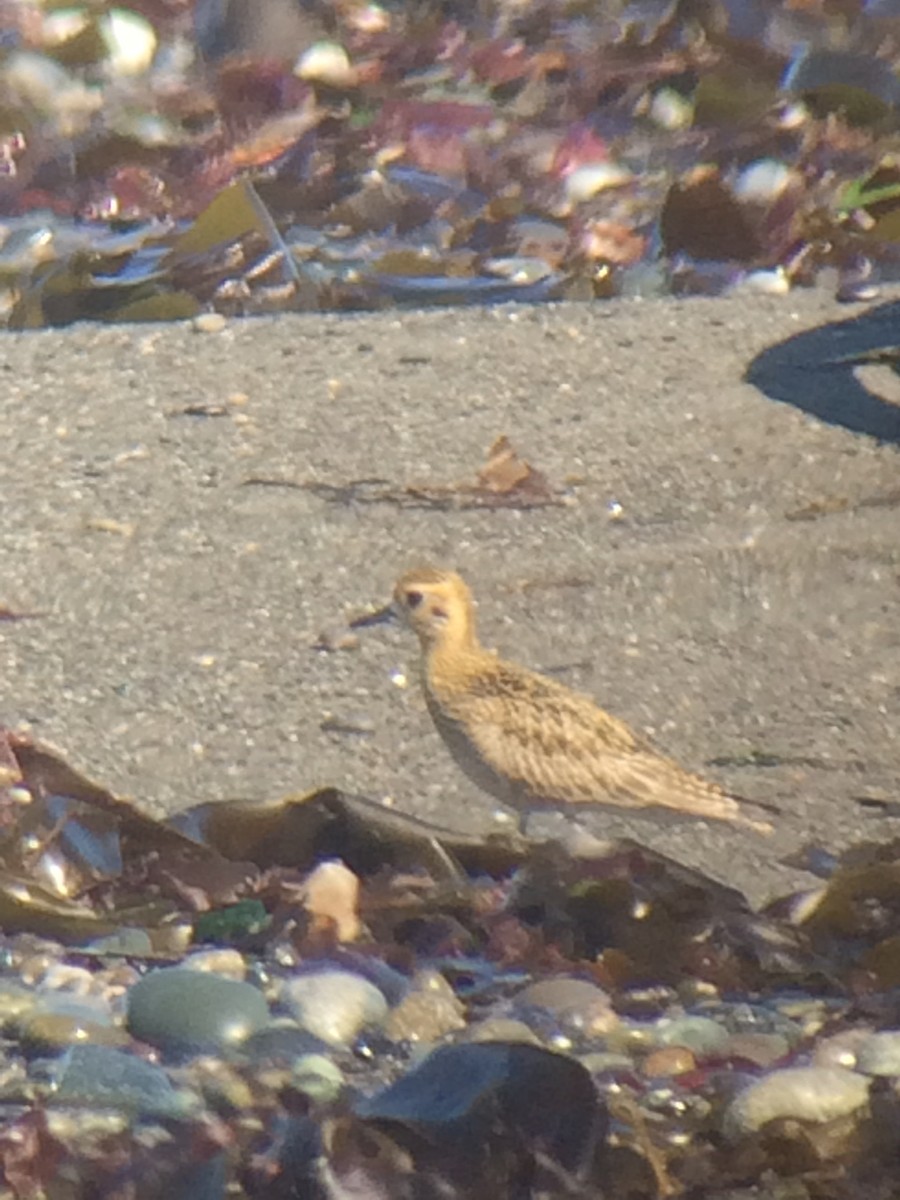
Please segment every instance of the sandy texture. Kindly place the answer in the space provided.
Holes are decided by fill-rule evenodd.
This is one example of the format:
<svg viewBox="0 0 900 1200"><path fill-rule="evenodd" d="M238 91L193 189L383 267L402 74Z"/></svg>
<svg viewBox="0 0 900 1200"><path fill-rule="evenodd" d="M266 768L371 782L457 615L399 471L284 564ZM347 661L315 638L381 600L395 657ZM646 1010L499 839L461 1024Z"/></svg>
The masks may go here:
<svg viewBox="0 0 900 1200"><path fill-rule="evenodd" d="M888 365L853 371L844 360L895 338L897 309L886 305L860 317L815 293L790 297L351 317L298 317L230 324L222 334L198 334L189 327L96 327L4 337L0 405L0 605L44 615L0 625L0 718L52 741L96 778L150 806L168 810L219 797L300 791L328 781L461 827L489 827L494 805L461 778L432 731L415 683L415 646L402 631L362 630L358 648L329 653L315 647L322 632L340 637L347 616L386 599L394 574L422 560L459 567L476 590L484 639L508 655L590 692L690 766L706 770L741 793L783 803L785 815L775 840L724 827L596 813L587 823L594 832L631 835L742 887L757 901L805 882L782 858L811 837L836 850L857 838L892 838L900 826L880 805L896 797L900 682L899 391ZM532 511L440 511L347 501L304 490L246 485L255 476L344 484L372 476L398 484L472 479L492 439L503 432L555 482L578 476L573 505Z"/></svg>

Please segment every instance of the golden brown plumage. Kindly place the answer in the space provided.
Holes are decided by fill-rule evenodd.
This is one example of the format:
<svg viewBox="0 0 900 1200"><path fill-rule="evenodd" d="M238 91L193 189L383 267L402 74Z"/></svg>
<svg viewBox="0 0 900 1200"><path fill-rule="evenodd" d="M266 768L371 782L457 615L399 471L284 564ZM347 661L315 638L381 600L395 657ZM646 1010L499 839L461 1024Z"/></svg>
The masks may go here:
<svg viewBox="0 0 900 1200"><path fill-rule="evenodd" d="M580 694L551 679L499 658L481 646L476 634L472 596L462 577L450 571L422 568L404 574L396 584L393 602L419 637L423 654L423 682L428 708L435 725L459 766L474 782L503 803L521 810L523 823L530 810L543 807L564 809L584 804L601 804L626 808L658 808L702 818L736 822L768 834L772 826L744 815L740 800L662 755L620 720L600 709L590 697Z"/></svg>

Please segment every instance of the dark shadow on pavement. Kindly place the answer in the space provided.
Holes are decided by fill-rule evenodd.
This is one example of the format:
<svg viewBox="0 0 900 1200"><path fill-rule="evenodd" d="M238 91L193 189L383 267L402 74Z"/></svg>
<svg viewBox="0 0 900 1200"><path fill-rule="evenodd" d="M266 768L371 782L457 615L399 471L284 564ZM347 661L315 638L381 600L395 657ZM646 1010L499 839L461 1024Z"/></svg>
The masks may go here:
<svg viewBox="0 0 900 1200"><path fill-rule="evenodd" d="M875 394L855 375L854 368L867 363L886 362L896 371L900 368L900 302L893 301L846 321L834 322L794 336L760 353L747 368L745 379L773 399L790 404L827 423L844 427L851 432L866 434L883 442L900 444L900 406Z"/></svg>

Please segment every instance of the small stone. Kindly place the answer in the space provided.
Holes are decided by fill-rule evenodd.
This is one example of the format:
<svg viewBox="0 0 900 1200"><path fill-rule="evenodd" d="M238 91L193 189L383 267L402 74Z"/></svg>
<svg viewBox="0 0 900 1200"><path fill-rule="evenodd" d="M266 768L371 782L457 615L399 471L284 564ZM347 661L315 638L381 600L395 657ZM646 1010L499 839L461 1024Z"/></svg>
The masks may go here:
<svg viewBox="0 0 900 1200"><path fill-rule="evenodd" d="M42 994L53 993L84 997L88 996L94 989L94 973L86 968L63 962L56 961L48 964L45 968L34 975L34 982L39 983ZM28 964L23 964L23 974L28 968Z"/></svg>
<svg viewBox="0 0 900 1200"><path fill-rule="evenodd" d="M465 1028L465 1007L456 996L452 988L440 972L433 970L422 970L413 979L411 989L395 1008L391 1009L385 1024L385 1032L391 1040L416 1043L437 1041L447 1034Z"/></svg>
<svg viewBox="0 0 900 1200"><path fill-rule="evenodd" d="M690 126L694 116L694 105L675 88L662 87L653 94L648 115L655 124L667 131L681 130Z"/></svg>
<svg viewBox="0 0 900 1200"><path fill-rule="evenodd" d="M634 1022L623 1022L610 1032L606 1039L607 1049L615 1053L625 1054L631 1056L642 1053L649 1053L659 1045L659 1041L656 1028L648 1023Z"/></svg>
<svg viewBox="0 0 900 1200"><path fill-rule="evenodd" d="M311 919L311 932L331 932L339 942L350 942L359 937L362 926L358 915L359 879L341 860L323 861L304 879L302 890L303 905Z"/></svg>
<svg viewBox="0 0 900 1200"><path fill-rule="evenodd" d="M318 83L337 88L353 86L356 81L357 74L345 49L339 43L324 41L313 43L301 56L294 67L294 73L303 81Z"/></svg>
<svg viewBox="0 0 900 1200"><path fill-rule="evenodd" d="M825 1014L822 1004L816 1000L786 1003L773 1006L759 1004L739 1003L725 1010L723 1024L730 1033L776 1033L786 1038L792 1048L796 1046L807 1037L812 1037L820 1027Z"/></svg>
<svg viewBox="0 0 900 1200"><path fill-rule="evenodd" d="M645 1077L652 1078L676 1076L692 1070L696 1067L696 1059L689 1048L679 1045L661 1048L649 1054L642 1064L642 1072Z"/></svg>
<svg viewBox="0 0 900 1200"><path fill-rule="evenodd" d="M213 1050L242 1043L250 1034L263 1027L269 1019L268 1007L262 993L250 984L220 977L206 972L173 967L152 971L135 984L128 995L127 1026L133 1036L167 1051L190 1051Z"/></svg>
<svg viewBox="0 0 900 1200"><path fill-rule="evenodd" d="M87 12L83 9L67 8L56 12L44 13L41 23L41 41L45 50L49 48L57 48L76 35L81 33L87 28Z"/></svg>
<svg viewBox="0 0 900 1200"><path fill-rule="evenodd" d="M564 185L565 195L570 204L579 204L594 197L599 193L608 189L621 187L629 183L634 178L627 167L610 162L587 163L577 167L566 175Z"/></svg>
<svg viewBox="0 0 900 1200"><path fill-rule="evenodd" d="M157 49L157 38L152 25L140 14L121 8L111 8L98 18L97 27L107 48L107 68L114 77L137 75L143 73L150 67Z"/></svg>
<svg viewBox="0 0 900 1200"><path fill-rule="evenodd" d="M900 1075L900 1030L884 1030L870 1034L859 1046L857 1052L857 1070L867 1075L891 1077Z"/></svg>
<svg viewBox="0 0 900 1200"><path fill-rule="evenodd" d="M199 314L193 318L192 326L197 333L208 334L221 333L227 327L228 321L224 314L217 312L206 312Z"/></svg>
<svg viewBox="0 0 900 1200"><path fill-rule="evenodd" d="M292 1071L291 1080L292 1085L317 1103L326 1104L336 1100L344 1085L344 1076L339 1067L323 1054L307 1054L296 1060Z"/></svg>
<svg viewBox="0 0 900 1200"><path fill-rule="evenodd" d="M679 983L677 990L679 1000L687 1008L701 1002L708 1002L719 999L719 992L715 985L705 980L695 979L687 979Z"/></svg>
<svg viewBox="0 0 900 1200"><path fill-rule="evenodd" d="M301 974L285 982L280 998L301 1027L331 1045L349 1045L363 1028L382 1025L388 1011L387 1002L382 992L373 984L355 973L338 969L326 969Z"/></svg>
<svg viewBox="0 0 900 1200"><path fill-rule="evenodd" d="M213 1056L206 1056L195 1060L191 1065L190 1078L192 1086L197 1089L206 1105L219 1115L229 1113L234 1115L245 1113L254 1106L254 1093L248 1082L233 1064Z"/></svg>
<svg viewBox="0 0 900 1200"><path fill-rule="evenodd" d="M862 1075L837 1067L800 1067L777 1070L752 1083L734 1099L725 1114L724 1127L727 1136L734 1140L759 1130L774 1119L787 1118L821 1124L849 1115L868 1101L869 1081Z"/></svg>
<svg viewBox="0 0 900 1200"><path fill-rule="evenodd" d="M843 1030L824 1039L817 1043L813 1051L813 1064L820 1067L842 1067L850 1069L856 1068L858 1052L861 1046L872 1034L872 1029L862 1028Z"/></svg>
<svg viewBox="0 0 900 1200"><path fill-rule="evenodd" d="M790 1051L790 1045L787 1039L780 1034L747 1032L735 1034L728 1038L720 1053L722 1057L728 1059L742 1059L752 1063L761 1068L767 1068L785 1057Z"/></svg>
<svg viewBox="0 0 900 1200"><path fill-rule="evenodd" d="M224 947L218 947L213 949L197 951L183 960L182 966L186 969L206 972L236 981L243 981L246 976L246 963L243 956L235 949Z"/></svg>
<svg viewBox="0 0 900 1200"><path fill-rule="evenodd" d="M117 1027L84 1019L71 1014L41 1011L30 1014L20 1025L19 1039L24 1054L31 1056L42 1056L58 1053L72 1045L90 1044L120 1047L129 1044L130 1039L124 1031Z"/></svg>
<svg viewBox="0 0 900 1200"><path fill-rule="evenodd" d="M114 1004L117 1008L122 989L116 985L111 976L105 972L99 972L89 977L91 981L90 989L79 985L76 979L71 990L62 986L59 990L47 989L43 985L38 989L39 1003L36 1011L67 1016L94 1024L111 1025L114 1019Z"/></svg>
<svg viewBox="0 0 900 1200"><path fill-rule="evenodd" d="M77 126L79 114L84 122L103 102L100 89L91 89L78 81L63 67L47 56L18 49L4 59L4 86L21 101L26 101L44 114L57 114L65 111Z"/></svg>
<svg viewBox="0 0 900 1200"><path fill-rule="evenodd" d="M696 1015L688 1015L660 1021L656 1027L658 1041L661 1046L677 1046L689 1049L700 1059L721 1054L729 1039L728 1031L712 1018Z"/></svg>
<svg viewBox="0 0 900 1200"><path fill-rule="evenodd" d="M250 1061L261 1066L280 1064L292 1064L297 1060L307 1055L319 1052L326 1048L325 1043L306 1030L299 1027L293 1020L283 1018L274 1020L264 1028L253 1034L242 1044L241 1051Z"/></svg>
<svg viewBox="0 0 900 1200"><path fill-rule="evenodd" d="M115 956L143 958L153 953L153 944L148 932L144 929L136 927L122 927L113 933L90 941L86 948L93 952Z"/></svg>
<svg viewBox="0 0 900 1200"><path fill-rule="evenodd" d="M190 1115L198 1107L196 1097L175 1089L163 1069L119 1050L100 1046L74 1046L61 1059L53 1100L55 1104L75 1105L94 1108L112 1108L143 1116L182 1117Z"/></svg>
<svg viewBox="0 0 900 1200"><path fill-rule="evenodd" d="M515 1042L541 1046L540 1039L528 1025L516 1019L504 1017L489 1017L470 1026L467 1031L465 1040L473 1042Z"/></svg>
<svg viewBox="0 0 900 1200"><path fill-rule="evenodd" d="M0 985L0 1026L8 1026L35 1009L38 1005L39 997L37 993L25 988L11 980L1 980Z"/></svg>
<svg viewBox="0 0 900 1200"><path fill-rule="evenodd" d="M820 997L797 997L783 998L774 1003L773 1020L768 1031L778 1033L787 1038L793 1048L802 1042L816 1036L832 1017L832 1006Z"/></svg>
<svg viewBox="0 0 900 1200"><path fill-rule="evenodd" d="M608 1072L632 1072L634 1068L634 1063L631 1057L614 1051L602 1050L604 1051L594 1051L578 1056L578 1060L594 1077Z"/></svg>
<svg viewBox="0 0 900 1200"><path fill-rule="evenodd" d="M606 1033L617 1025L619 1019L612 1009L608 995L600 988L588 981L565 977L560 977L539 981L527 987L514 998L516 1006L526 1005L539 1007L551 1013L564 1025L586 1035L594 1035Z"/></svg>

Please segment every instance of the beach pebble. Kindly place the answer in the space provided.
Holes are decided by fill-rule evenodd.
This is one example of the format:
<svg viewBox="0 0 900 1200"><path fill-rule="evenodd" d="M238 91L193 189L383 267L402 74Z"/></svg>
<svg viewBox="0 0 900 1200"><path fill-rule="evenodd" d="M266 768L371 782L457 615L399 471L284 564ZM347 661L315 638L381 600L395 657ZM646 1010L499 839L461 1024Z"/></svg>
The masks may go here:
<svg viewBox="0 0 900 1200"><path fill-rule="evenodd" d="M19 1024L19 1035L22 1052L28 1056L45 1056L61 1052L71 1045L89 1044L111 1046L124 1046L130 1042L128 1035L121 1029L106 1022L99 1022L73 1013L36 1011L30 1014Z"/></svg>
<svg viewBox="0 0 900 1200"><path fill-rule="evenodd" d="M192 326L196 333L211 334L224 332L228 324L228 318L223 314L215 311L199 313L192 321Z"/></svg>
<svg viewBox="0 0 900 1200"><path fill-rule="evenodd" d="M823 1123L848 1115L865 1104L869 1093L869 1082L863 1075L838 1067L799 1067L778 1070L753 1082L733 1100L725 1114L724 1127L727 1136L734 1140L759 1130L771 1121L781 1118L792 1118L813 1123Z"/></svg>
<svg viewBox="0 0 900 1200"><path fill-rule="evenodd" d="M107 1047L84 1045L72 1047L61 1061L52 1102L58 1104L110 1108L127 1111L140 1116L181 1117L188 1115L198 1107L195 1097L174 1088L163 1069L122 1051Z"/></svg>
<svg viewBox="0 0 900 1200"><path fill-rule="evenodd" d="M743 1059L762 1068L770 1067L789 1053L790 1047L788 1040L780 1034L759 1032L737 1033L728 1038L721 1051L722 1057L728 1059Z"/></svg>
<svg viewBox="0 0 900 1200"><path fill-rule="evenodd" d="M382 1025L388 1011L387 1002L382 992L373 984L361 976L349 971L325 969L301 974L285 982L281 992L282 1002L301 1027L330 1045L349 1045L363 1028Z"/></svg>
<svg viewBox="0 0 900 1200"><path fill-rule="evenodd" d="M680 1075L692 1070L696 1067L696 1060L691 1050L683 1046L675 1045L661 1048L649 1054L642 1064L641 1069L643 1075L648 1078L666 1077Z"/></svg>
<svg viewBox="0 0 900 1200"><path fill-rule="evenodd" d="M296 1022L288 1018L280 1018L273 1021L249 1037L241 1046L242 1055L255 1064L263 1066L280 1065L290 1065L304 1056L320 1053L327 1048L326 1043L306 1030L299 1027Z"/></svg>
<svg viewBox="0 0 900 1200"><path fill-rule="evenodd" d="M326 1056L319 1054L307 1054L298 1059L294 1065L291 1076L292 1085L317 1103L330 1103L337 1099L344 1084L344 1076L339 1067Z"/></svg>
<svg viewBox="0 0 900 1200"><path fill-rule="evenodd" d="M536 982L518 993L514 999L516 1008L523 1006L542 1008L553 1015L567 1029L588 1035L603 1034L618 1024L618 1017L612 1009L608 995L600 988L588 981L569 977L557 977Z"/></svg>
<svg viewBox="0 0 900 1200"><path fill-rule="evenodd" d="M722 1053L729 1039L728 1031L720 1024L711 1018L698 1015L689 1015L660 1021L656 1028L658 1042L662 1046L679 1046L689 1049L700 1059Z"/></svg>
<svg viewBox="0 0 900 1200"><path fill-rule="evenodd" d="M350 942L359 937L362 928L358 913L360 883L358 878L341 860L331 860L320 863L304 880L302 894L304 907L310 916L313 930L331 930L339 942Z"/></svg>
<svg viewBox="0 0 900 1200"><path fill-rule="evenodd" d="M87 948L92 951L113 956L123 956L140 958L148 956L154 951L152 941L146 930L135 927L124 926L114 932L89 942Z"/></svg>
<svg viewBox="0 0 900 1200"><path fill-rule="evenodd" d="M385 1025L385 1032L392 1040L414 1042L434 1042L449 1033L465 1028L465 1006L458 1000L452 988L440 972L433 970L423 970L414 977L411 988L397 1006L390 1010Z"/></svg>
<svg viewBox="0 0 900 1200"><path fill-rule="evenodd" d="M488 1017L469 1026L465 1036L465 1041L478 1042L519 1042L540 1046L540 1040L533 1030L525 1023L516 1019L505 1017Z"/></svg>
<svg viewBox="0 0 900 1200"><path fill-rule="evenodd" d="M107 68L113 76L127 76L140 74L150 67L157 48L157 38L152 25L141 14L122 8L111 8L98 18L98 27L107 49Z"/></svg>
<svg viewBox="0 0 900 1200"><path fill-rule="evenodd" d="M822 1040L814 1048L812 1057L814 1066L831 1067L838 1066L851 1069L856 1068L858 1052L861 1046L872 1034L872 1029L864 1027L855 1029L845 1029Z"/></svg>
<svg viewBox="0 0 900 1200"><path fill-rule="evenodd" d="M872 1033L860 1043L857 1050L856 1063L857 1069L864 1074L875 1076L900 1076L900 1030L884 1030L879 1032Z"/></svg>
<svg viewBox="0 0 900 1200"><path fill-rule="evenodd" d="M246 964L244 958L237 950L226 947L216 947L216 948L198 951L185 958L182 964L184 968L211 973L226 978L239 981L245 980L246 972Z"/></svg>
<svg viewBox="0 0 900 1200"><path fill-rule="evenodd" d="M37 992L26 988L12 980L0 980L0 1026L5 1027L16 1022L26 1014L32 1011L38 1006L40 998Z"/></svg>
<svg viewBox="0 0 900 1200"><path fill-rule="evenodd" d="M152 971L135 984L128 995L127 1026L133 1036L167 1051L191 1051L212 1050L239 1044L268 1021L268 1008L263 994L250 984L220 977L205 972L174 967Z"/></svg>
<svg viewBox="0 0 900 1200"><path fill-rule="evenodd" d="M336 42L320 41L310 46L299 58L294 68L294 72L299 78L309 82L315 82L338 88L354 85L356 77L351 61L345 49Z"/></svg>

